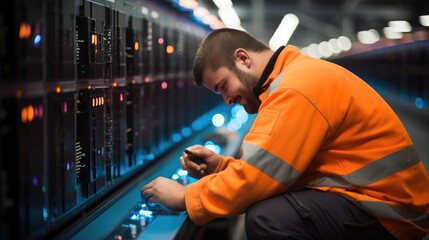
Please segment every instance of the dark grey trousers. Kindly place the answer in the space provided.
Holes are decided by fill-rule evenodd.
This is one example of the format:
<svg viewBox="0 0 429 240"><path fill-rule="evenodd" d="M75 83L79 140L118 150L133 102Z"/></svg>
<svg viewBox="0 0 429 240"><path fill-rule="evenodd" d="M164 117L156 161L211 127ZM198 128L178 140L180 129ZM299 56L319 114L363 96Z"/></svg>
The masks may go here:
<svg viewBox="0 0 429 240"><path fill-rule="evenodd" d="M334 193L306 189L299 191L286 193L260 202L255 204L249 208L246 214L246 232L248 240L298 239L339 240L347 239L366 240L375 239L379 240L394 239L392 235L384 229L382 225L373 217L364 212L349 200L344 197Z"/></svg>

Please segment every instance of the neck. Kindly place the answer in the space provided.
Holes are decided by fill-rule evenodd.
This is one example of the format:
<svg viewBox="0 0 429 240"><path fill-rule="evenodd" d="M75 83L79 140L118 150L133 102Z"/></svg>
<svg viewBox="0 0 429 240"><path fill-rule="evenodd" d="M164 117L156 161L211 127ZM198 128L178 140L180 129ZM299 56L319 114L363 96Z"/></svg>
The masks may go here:
<svg viewBox="0 0 429 240"><path fill-rule="evenodd" d="M263 93L266 89L267 85L264 86L265 83L274 66L278 56L284 48L286 46L281 46L280 48L275 51L277 52L272 53L272 50L267 61L263 61L265 64L261 72L260 77L258 81L253 89L253 93L258 100L259 100L259 95Z"/></svg>
<svg viewBox="0 0 429 240"><path fill-rule="evenodd" d="M251 57L254 59L258 59L258 61L254 61L255 74L258 76L261 76L263 72L271 57L272 57L274 53L275 52L271 50L267 50L259 53L252 53L252 55L255 55Z"/></svg>

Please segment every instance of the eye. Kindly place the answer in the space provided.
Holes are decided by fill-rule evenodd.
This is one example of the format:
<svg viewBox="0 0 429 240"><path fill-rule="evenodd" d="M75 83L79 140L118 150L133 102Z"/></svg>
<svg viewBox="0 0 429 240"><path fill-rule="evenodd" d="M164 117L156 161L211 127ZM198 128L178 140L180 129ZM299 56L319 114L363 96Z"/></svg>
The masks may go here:
<svg viewBox="0 0 429 240"><path fill-rule="evenodd" d="M220 89L220 91L226 91L227 89L227 85L226 81L222 83Z"/></svg>

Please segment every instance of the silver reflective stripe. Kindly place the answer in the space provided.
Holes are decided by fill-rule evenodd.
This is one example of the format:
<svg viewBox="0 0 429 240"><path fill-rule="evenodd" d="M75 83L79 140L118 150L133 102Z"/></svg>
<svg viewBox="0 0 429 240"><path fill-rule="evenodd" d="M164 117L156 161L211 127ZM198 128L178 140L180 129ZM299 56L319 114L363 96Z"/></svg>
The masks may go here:
<svg viewBox="0 0 429 240"><path fill-rule="evenodd" d="M291 166L285 162L281 159L267 151L255 145L247 143L243 143L242 147L243 153L242 159L246 161L263 172L272 177L277 181L289 187L295 182L300 175L301 174Z"/></svg>
<svg viewBox="0 0 429 240"><path fill-rule="evenodd" d="M316 180L312 185L317 186L339 187L343 188L347 188L351 186L366 186L376 182L398 172L408 168L418 163L420 160L413 146L411 146L404 149L375 161L347 175L333 176L329 176L321 178Z"/></svg>
<svg viewBox="0 0 429 240"><path fill-rule="evenodd" d="M395 220L406 220L411 222L423 228L429 228L429 213L414 213L406 211L398 207L386 204L387 203L368 201L356 201L357 204L365 211L372 215L377 217Z"/></svg>
<svg viewBox="0 0 429 240"><path fill-rule="evenodd" d="M363 186L363 187L381 180L387 177L410 167L420 162L420 160L413 146L411 146L382 158L355 171L347 175L323 177L315 181L311 186L332 187L337 187L346 189L352 186ZM382 202L370 201L355 201L361 208L372 215L377 217L398 220L406 220L412 222L417 225L424 228L429 228L429 213L412 213L395 206L390 205Z"/></svg>
<svg viewBox="0 0 429 240"><path fill-rule="evenodd" d="M275 79L270 85L267 95L267 96L271 94L271 92L275 91L277 89L280 82L284 74L284 69Z"/></svg>

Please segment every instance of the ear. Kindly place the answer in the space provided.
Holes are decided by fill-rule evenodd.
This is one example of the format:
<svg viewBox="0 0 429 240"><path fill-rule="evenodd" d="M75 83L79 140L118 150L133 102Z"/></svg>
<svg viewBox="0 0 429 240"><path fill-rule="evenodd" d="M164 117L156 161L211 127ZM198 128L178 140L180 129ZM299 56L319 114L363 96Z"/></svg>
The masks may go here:
<svg viewBox="0 0 429 240"><path fill-rule="evenodd" d="M251 66L251 59L249 54L246 50L242 48L239 48L235 50L234 54L234 58L236 62L237 65L242 65L246 67L246 68L250 68Z"/></svg>

